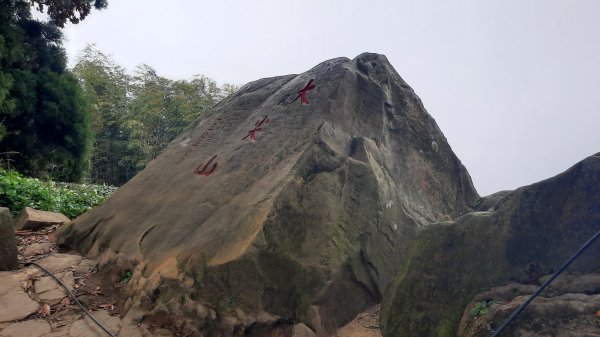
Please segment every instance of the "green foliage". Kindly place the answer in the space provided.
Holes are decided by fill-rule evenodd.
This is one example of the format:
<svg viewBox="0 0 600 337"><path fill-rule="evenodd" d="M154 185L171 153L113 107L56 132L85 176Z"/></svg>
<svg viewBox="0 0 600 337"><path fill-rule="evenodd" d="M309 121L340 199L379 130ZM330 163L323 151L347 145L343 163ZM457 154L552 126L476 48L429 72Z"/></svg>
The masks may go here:
<svg viewBox="0 0 600 337"><path fill-rule="evenodd" d="M85 175L91 137L89 114L76 78L66 70L66 59L65 52L61 46L62 34L54 24L41 22L32 19L30 11L30 2L21 0L0 1L0 153L14 153L13 159L14 165L19 171L31 176L67 181L80 181Z"/></svg>
<svg viewBox="0 0 600 337"><path fill-rule="evenodd" d="M83 90L91 117L91 125L94 136L89 165L89 175L90 181L107 183L113 185L120 185L128 180L140 170L136 165L140 150L130 143L129 131L125 126L130 115L129 109L130 101L130 79L123 68L117 65L107 56L96 49L93 45L88 45L80 54L76 65L73 70Z"/></svg>
<svg viewBox="0 0 600 337"><path fill-rule="evenodd" d="M10 208L13 213L16 214L25 207L29 207L40 210L59 212L64 214L70 218L74 218L104 201L116 188L111 186L105 185L74 184L68 183L58 183L50 181L44 181L34 178L27 178L15 171L8 171L0 168L0 206Z"/></svg>
<svg viewBox="0 0 600 337"><path fill-rule="evenodd" d="M492 304L496 303L495 302L494 300L485 300L478 302L474 307L469 310L469 315L476 317L482 316L488 314Z"/></svg>
<svg viewBox="0 0 600 337"><path fill-rule="evenodd" d="M131 278L132 276L132 272L130 270L126 271L126 272L122 278L122 283L127 284Z"/></svg>
<svg viewBox="0 0 600 337"><path fill-rule="evenodd" d="M186 127L194 120L202 115L219 100L221 91L217 86L216 82L203 76L196 76L190 81L175 81L159 76L154 69L146 65L141 65L132 80L132 100L130 106L130 115L126 122L130 137L130 142L140 150L140 156L136 164L140 169L153 159Z"/></svg>
<svg viewBox="0 0 600 337"><path fill-rule="evenodd" d="M108 3L106 0L80 0L76 1L54 0L31 0L32 4L36 4L38 10L42 12L46 9L48 14L53 22L56 26L64 27L64 24L68 21L75 24L79 23L82 20L90 13L92 6L97 9L102 9L107 7Z"/></svg>

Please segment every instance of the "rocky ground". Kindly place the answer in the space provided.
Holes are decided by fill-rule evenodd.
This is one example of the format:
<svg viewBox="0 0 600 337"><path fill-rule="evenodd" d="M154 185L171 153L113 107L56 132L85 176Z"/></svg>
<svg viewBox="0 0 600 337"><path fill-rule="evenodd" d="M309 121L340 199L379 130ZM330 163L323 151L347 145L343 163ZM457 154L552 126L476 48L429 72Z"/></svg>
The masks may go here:
<svg viewBox="0 0 600 337"><path fill-rule="evenodd" d="M64 282L82 304L113 334L120 337L183 336L171 331L152 327L141 322L145 312L135 310L124 313L121 298L121 291L128 277L109 270L97 271L97 260L85 258L76 253L62 251L53 243L53 234L59 226L56 225L35 231L29 230L16 230L20 270L0 272L0 337L104 337L109 335L92 321L54 279L39 268L28 263L37 263L51 272ZM380 306L376 305L360 314L351 322L337 331L335 337L381 337L378 320ZM313 332L306 328L306 331L294 331L299 336L314 337Z"/></svg>
<svg viewBox="0 0 600 337"><path fill-rule="evenodd" d="M97 272L97 261L67 252L61 252L52 241L52 235L58 226L54 226L37 231L23 230L17 231L19 270L0 272L0 337L100 337L109 335L98 327L66 293L58 283L39 268L26 263L34 262L44 267L61 279L97 320L101 322L115 335L122 337L173 336L172 332L162 329L154 329L138 322L142 319L143 314L134 310L126 314L122 312L122 303L119 302L121 289L127 280L127 275L115 275L108 272Z"/></svg>
<svg viewBox="0 0 600 337"><path fill-rule="evenodd" d="M537 298L531 302L525 310L502 332L502 336L509 337L541 337L545 336L564 337L600 337L600 274L585 274L583 275L562 275ZM458 337L489 337L495 329L534 292L540 287L536 285L527 285L511 283L477 295L467 307L460 322Z"/></svg>

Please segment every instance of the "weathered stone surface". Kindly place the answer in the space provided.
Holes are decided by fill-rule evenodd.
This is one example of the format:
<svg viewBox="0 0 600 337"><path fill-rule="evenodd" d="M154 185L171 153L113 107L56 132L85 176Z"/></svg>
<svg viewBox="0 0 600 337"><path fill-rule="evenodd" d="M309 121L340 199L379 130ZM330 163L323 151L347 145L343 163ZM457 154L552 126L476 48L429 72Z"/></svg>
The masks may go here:
<svg viewBox="0 0 600 337"><path fill-rule="evenodd" d="M38 303L32 300L24 291L20 285L18 280L13 272L0 272L0 322L6 322L23 319L36 312L39 307Z"/></svg>
<svg viewBox="0 0 600 337"><path fill-rule="evenodd" d="M61 224L69 221L69 218L64 215L60 213L37 210L27 207L25 207L17 216L15 219L14 226L17 230L34 230L45 227L57 224Z"/></svg>
<svg viewBox="0 0 600 337"><path fill-rule="evenodd" d="M217 318L235 314L241 325L268 324L259 318L263 316L306 323L319 334L330 332L349 321L363 309L381 300L381 295L400 267L417 229L430 223L453 219L469 211L479 198L467 172L451 150L445 138L414 92L399 76L383 55L365 53L353 59L339 58L324 62L305 73L264 79L249 83L189 127L137 176L116 191L106 202L63 227L58 235L60 243L73 246L86 254L112 256L106 263L127 258L134 277L128 285L132 293L163 304L173 313L179 312L183 297L218 311ZM317 87L308 93L309 104L291 103L310 78ZM208 176L194 175L195 168L206 164L215 155L216 170ZM264 121L269 120L256 135L256 143L244 138L259 119ZM201 319L184 309L190 320ZM162 296L152 297L157 288ZM183 284L189 276L195 281Z"/></svg>
<svg viewBox="0 0 600 337"><path fill-rule="evenodd" d="M379 321L380 305L376 305L359 314L350 322L336 331L333 337L382 337L379 325Z"/></svg>
<svg viewBox="0 0 600 337"><path fill-rule="evenodd" d="M42 302L47 303L51 305L58 303L64 297L68 296L63 287L50 276L46 276L41 278L34 283L34 287L35 291L39 298ZM74 279L72 271L68 271L63 273L55 275L67 286L68 289L72 291L74 287Z"/></svg>
<svg viewBox="0 0 600 337"><path fill-rule="evenodd" d="M160 337L173 337L173 335L169 330L165 329L157 329L153 332L153 336Z"/></svg>
<svg viewBox="0 0 600 337"><path fill-rule="evenodd" d="M121 328L119 332L119 337L142 337L141 329L136 325L130 324L131 325L126 325Z"/></svg>
<svg viewBox="0 0 600 337"><path fill-rule="evenodd" d="M69 330L70 337L103 337L107 334L86 315L85 318L74 322ZM121 327L121 322L119 318L115 316L111 316L107 311L103 310L91 312L94 317L102 323L112 334L117 335Z"/></svg>
<svg viewBox="0 0 600 337"><path fill-rule="evenodd" d="M40 260L36 262L49 271L53 273L61 273L68 269L75 269L79 265L83 258L79 255L63 254L54 254ZM43 271L38 271L38 274L43 274Z"/></svg>
<svg viewBox="0 0 600 337"><path fill-rule="evenodd" d="M0 331L0 337L45 337L50 333L51 329L50 325L46 321L40 320L30 320L11 324L11 325Z"/></svg>
<svg viewBox="0 0 600 337"><path fill-rule="evenodd" d="M94 270L97 266L97 261L96 261L92 259L83 259L79 264L76 269L75 271L79 274L85 274L90 272Z"/></svg>
<svg viewBox="0 0 600 337"><path fill-rule="evenodd" d="M44 336L45 337L71 337L69 334L69 326L65 326L67 327L62 327ZM123 336L118 336L121 337Z"/></svg>
<svg viewBox="0 0 600 337"><path fill-rule="evenodd" d="M313 330L312 330L305 325L301 323L294 325L292 336L293 337L317 337Z"/></svg>
<svg viewBox="0 0 600 337"><path fill-rule="evenodd" d="M17 249L12 216L9 209L4 207L0 207L0 271L12 270L18 268Z"/></svg>
<svg viewBox="0 0 600 337"><path fill-rule="evenodd" d="M32 256L37 255L47 254L50 253L53 245L52 244L48 242L43 242L45 243L34 243L26 247L23 251L23 255L28 257Z"/></svg>
<svg viewBox="0 0 600 337"><path fill-rule="evenodd" d="M550 336L563 337L600 335L600 318L596 316L600 303L600 274L585 274L583 275L565 275L560 277L537 298L529 304L526 310L521 313L518 320L512 322L502 333L502 337L517 337L521 336L540 337ZM512 283L477 295L466 308L460 323L458 333L458 337L487 337L519 306L535 291L538 287ZM481 315L468 312L483 300L493 301L489 308L489 312Z"/></svg>
<svg viewBox="0 0 600 337"><path fill-rule="evenodd" d="M484 208L490 211L470 213L454 221L432 225L420 232L410 253L410 257L384 297L381 322L384 337L417 336L455 336L464 307L477 293L506 282L536 283L539 278L556 270L583 244L599 229L600 217L600 153L582 161L563 173L541 182L520 188L496 199ZM596 242L569 267L569 271L585 273L596 271L599 267L600 242Z"/></svg>

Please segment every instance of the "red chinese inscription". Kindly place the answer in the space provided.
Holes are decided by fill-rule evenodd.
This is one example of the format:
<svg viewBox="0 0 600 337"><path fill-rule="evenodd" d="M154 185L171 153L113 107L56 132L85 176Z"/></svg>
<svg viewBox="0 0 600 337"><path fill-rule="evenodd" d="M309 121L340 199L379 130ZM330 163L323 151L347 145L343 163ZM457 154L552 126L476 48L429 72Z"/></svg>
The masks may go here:
<svg viewBox="0 0 600 337"><path fill-rule="evenodd" d="M212 166L212 168L208 169L208 168L211 163L217 156L218 155L214 155L205 165L201 164L195 169L193 173L197 175L204 176L208 176L212 174L215 170L217 166L217 165L216 161Z"/></svg>
<svg viewBox="0 0 600 337"><path fill-rule="evenodd" d="M294 102L299 98L300 98L301 102L302 105L306 105L309 104L306 94L309 90L315 89L315 85L313 84L314 80L315 79L311 79L304 88L297 92L298 95L290 104Z"/></svg>
<svg viewBox="0 0 600 337"><path fill-rule="evenodd" d="M248 131L248 134L241 140L244 140L249 137L250 137L250 139L255 141L256 139L256 133L263 130L262 125L268 123L269 121L268 116L265 116L262 120L258 120L255 124L255 127L251 130Z"/></svg>

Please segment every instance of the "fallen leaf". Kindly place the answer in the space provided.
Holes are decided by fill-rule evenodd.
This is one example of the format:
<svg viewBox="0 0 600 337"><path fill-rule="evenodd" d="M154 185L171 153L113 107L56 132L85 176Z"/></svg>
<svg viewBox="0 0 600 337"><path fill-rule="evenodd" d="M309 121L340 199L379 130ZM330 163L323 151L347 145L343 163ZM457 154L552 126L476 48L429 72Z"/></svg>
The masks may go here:
<svg viewBox="0 0 600 337"><path fill-rule="evenodd" d="M108 308L108 310L114 310L114 303L115 305L114 301L113 303L102 304L98 305L99 308L106 309Z"/></svg>
<svg viewBox="0 0 600 337"><path fill-rule="evenodd" d="M48 304L44 303L41 308L40 310L43 315L45 316L49 316L51 311L50 306Z"/></svg>
<svg viewBox="0 0 600 337"><path fill-rule="evenodd" d="M105 294L101 291L97 290L93 290L95 291L91 291L90 294L96 296L100 296L98 295L105 296Z"/></svg>

